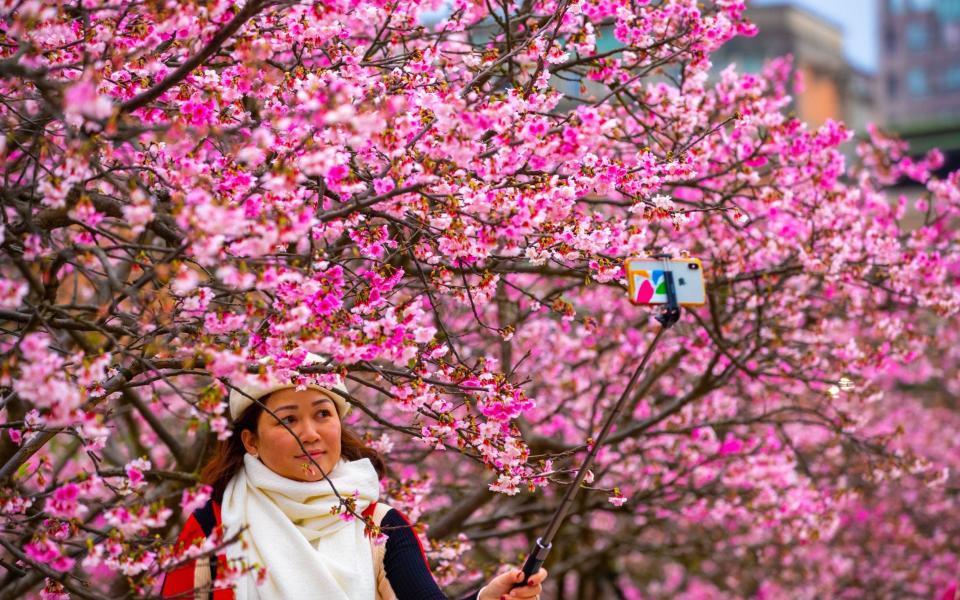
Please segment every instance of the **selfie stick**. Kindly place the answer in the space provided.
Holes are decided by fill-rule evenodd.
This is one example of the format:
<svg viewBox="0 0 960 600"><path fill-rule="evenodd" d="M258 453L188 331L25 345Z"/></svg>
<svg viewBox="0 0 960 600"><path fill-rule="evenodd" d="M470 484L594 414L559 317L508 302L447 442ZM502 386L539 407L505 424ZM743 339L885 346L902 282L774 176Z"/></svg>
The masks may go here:
<svg viewBox="0 0 960 600"><path fill-rule="evenodd" d="M595 442L590 449L573 482L567 489L560 505L553 515L544 535L536 540L523 566L524 580L513 587L522 587L530 577L539 571L552 547L552 542L562 523L570 509L588 471L628 398L641 373L645 367L665 330L669 328L679 320L681 309L678 303L673 275L667 262L669 255L660 254L653 257L664 260L664 275L666 287L667 302L660 315L655 316L661 325L656 335L648 347L639 365L613 409L607 418Z"/></svg>

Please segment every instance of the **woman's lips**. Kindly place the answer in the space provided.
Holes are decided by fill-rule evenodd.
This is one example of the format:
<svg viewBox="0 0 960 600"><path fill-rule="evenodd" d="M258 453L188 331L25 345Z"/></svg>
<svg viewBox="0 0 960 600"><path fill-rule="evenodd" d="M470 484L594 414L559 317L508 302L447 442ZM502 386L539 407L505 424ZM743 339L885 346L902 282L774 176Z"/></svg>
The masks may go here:
<svg viewBox="0 0 960 600"><path fill-rule="evenodd" d="M316 451L311 451L307 454L298 455L296 458L307 458L309 454L309 456L318 456L326 453L324 452L326 451L318 450L314 450Z"/></svg>

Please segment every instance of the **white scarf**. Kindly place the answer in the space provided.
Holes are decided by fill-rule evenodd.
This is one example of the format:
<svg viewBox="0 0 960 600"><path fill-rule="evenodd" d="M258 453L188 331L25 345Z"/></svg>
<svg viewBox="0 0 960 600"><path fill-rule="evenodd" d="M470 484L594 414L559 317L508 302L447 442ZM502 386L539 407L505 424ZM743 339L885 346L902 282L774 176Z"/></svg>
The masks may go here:
<svg viewBox="0 0 960 600"><path fill-rule="evenodd" d="M244 456L244 466L227 485L222 502L222 521L227 537L233 536L242 526L248 526L242 536L247 548L240 543L231 544L225 551L229 560L241 559L267 568L266 581L258 587L255 581L255 571L237 580L235 590L237 600L317 600L375 600L376 584L369 540L364 536L364 521L356 518L349 522L330 512L340 502L327 481L299 482L275 473L250 454ZM368 458L350 462L341 460L328 476L341 497L357 495L356 511L361 512L379 497L379 482L376 472Z"/></svg>

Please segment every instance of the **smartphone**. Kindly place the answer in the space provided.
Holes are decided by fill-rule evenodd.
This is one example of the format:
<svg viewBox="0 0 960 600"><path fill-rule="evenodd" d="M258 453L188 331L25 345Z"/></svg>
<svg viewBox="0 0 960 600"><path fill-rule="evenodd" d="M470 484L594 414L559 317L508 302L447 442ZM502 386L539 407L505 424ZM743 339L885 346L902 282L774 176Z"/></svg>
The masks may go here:
<svg viewBox="0 0 960 600"><path fill-rule="evenodd" d="M627 259L626 264L629 298L634 304L645 305L667 304L665 272L671 271L679 305L684 306L703 306L706 302L706 293L702 265L700 259L679 258L666 260L648 259Z"/></svg>

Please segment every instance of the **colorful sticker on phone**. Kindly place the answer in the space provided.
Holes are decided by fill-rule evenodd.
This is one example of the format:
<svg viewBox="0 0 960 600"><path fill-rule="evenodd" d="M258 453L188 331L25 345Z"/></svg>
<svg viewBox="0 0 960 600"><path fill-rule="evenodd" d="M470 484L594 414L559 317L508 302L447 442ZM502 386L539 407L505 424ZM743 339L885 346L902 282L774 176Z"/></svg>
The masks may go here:
<svg viewBox="0 0 960 600"><path fill-rule="evenodd" d="M637 292L636 302L643 304L658 303L665 303L667 300L667 295L666 282L663 270L654 270L651 272L644 270L638 270L633 272L634 282L634 288Z"/></svg>

